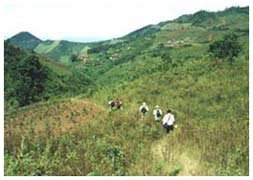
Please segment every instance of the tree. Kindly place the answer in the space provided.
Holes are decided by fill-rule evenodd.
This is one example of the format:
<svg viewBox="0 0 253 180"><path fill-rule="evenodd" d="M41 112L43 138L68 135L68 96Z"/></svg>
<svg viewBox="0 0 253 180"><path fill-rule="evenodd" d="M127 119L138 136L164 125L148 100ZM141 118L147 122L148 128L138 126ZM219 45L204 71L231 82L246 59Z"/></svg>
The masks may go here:
<svg viewBox="0 0 253 180"><path fill-rule="evenodd" d="M232 63L238 55L240 51L242 48L238 41L238 38L236 34L234 33L229 33L224 36L222 40L219 40L212 43L209 47L209 52L212 57L222 59L226 59L226 58Z"/></svg>
<svg viewBox="0 0 253 180"><path fill-rule="evenodd" d="M72 54L70 60L71 58L71 61L72 63L80 61L80 59L79 59L77 54Z"/></svg>
<svg viewBox="0 0 253 180"><path fill-rule="evenodd" d="M16 69L19 76L17 77L18 79L18 83L16 91L16 96L21 106L27 105L33 102L39 101L42 97L41 96L44 90L44 84L46 81L48 76L47 75L47 71L41 64L38 57L34 55L31 55L26 58L21 60L17 65L17 69Z"/></svg>

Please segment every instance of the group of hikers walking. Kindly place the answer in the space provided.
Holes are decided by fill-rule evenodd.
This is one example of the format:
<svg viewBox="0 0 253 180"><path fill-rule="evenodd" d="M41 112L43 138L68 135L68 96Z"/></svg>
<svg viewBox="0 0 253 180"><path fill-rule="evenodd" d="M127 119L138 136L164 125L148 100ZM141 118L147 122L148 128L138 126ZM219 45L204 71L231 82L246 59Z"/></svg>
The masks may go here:
<svg viewBox="0 0 253 180"><path fill-rule="evenodd" d="M118 98L115 100L111 99L108 103L110 110L111 111L115 109L123 109L123 105L122 101Z"/></svg>
<svg viewBox="0 0 253 180"><path fill-rule="evenodd" d="M153 111L154 120L157 122L162 122L162 126L166 131L168 133L171 131L173 131L175 126L175 118L170 109L169 108L164 116L163 117L163 113L161 108L157 105L156 105L154 110ZM110 99L110 102L109 100L108 104L110 111L112 111L118 109L123 109L123 105L122 101L118 98L116 100ZM139 111L141 114L142 118L145 118L147 115L149 111L149 109L146 103L144 102L143 102L139 109Z"/></svg>
<svg viewBox="0 0 253 180"><path fill-rule="evenodd" d="M153 111L154 120L157 122L160 122L162 118L162 125L164 129L165 129L167 133L174 130L175 118L170 109L168 109L166 114L162 117L163 113L161 109L158 105L156 105L154 110ZM146 103L144 102L143 102L139 109L139 112L143 114L141 115L144 117L148 114L149 110L149 109Z"/></svg>

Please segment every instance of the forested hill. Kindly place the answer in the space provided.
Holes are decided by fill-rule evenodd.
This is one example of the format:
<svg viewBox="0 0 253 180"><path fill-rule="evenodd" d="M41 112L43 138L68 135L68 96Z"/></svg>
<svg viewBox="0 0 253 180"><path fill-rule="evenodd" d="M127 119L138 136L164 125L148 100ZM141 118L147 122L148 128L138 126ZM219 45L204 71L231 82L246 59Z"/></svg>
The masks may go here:
<svg viewBox="0 0 253 180"><path fill-rule="evenodd" d="M10 42L22 48L34 50L33 49L37 46L43 41L41 40L30 33L28 32L21 32L8 39Z"/></svg>

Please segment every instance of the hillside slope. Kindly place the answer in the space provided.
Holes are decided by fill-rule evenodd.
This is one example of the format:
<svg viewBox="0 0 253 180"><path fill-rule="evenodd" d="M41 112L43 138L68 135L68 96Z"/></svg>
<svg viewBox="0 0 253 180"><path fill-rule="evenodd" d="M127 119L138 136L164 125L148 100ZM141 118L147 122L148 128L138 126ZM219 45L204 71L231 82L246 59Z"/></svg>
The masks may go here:
<svg viewBox="0 0 253 180"><path fill-rule="evenodd" d="M63 40L47 40L43 41L28 32L21 32L6 40L8 41L14 45L15 45L26 50L32 50L40 54L47 56L47 57L64 64L67 65L71 64L71 56L74 55L82 56L85 52L88 45L92 45L92 43L81 43L71 42Z"/></svg>
<svg viewBox="0 0 253 180"><path fill-rule="evenodd" d="M69 96L74 93L78 92L83 93L87 90L86 84L92 84L91 80L85 75L77 69L73 70L69 67L51 60L44 56L33 52L26 51L13 45L9 41L5 41L4 58L5 59L4 66L5 80L4 78L5 85L4 89L5 95L5 111L11 110L18 107L28 105L32 103L51 98ZM74 87L72 83L76 84Z"/></svg>
<svg viewBox="0 0 253 180"><path fill-rule="evenodd" d="M162 175L166 176L187 175L249 175L249 15L248 7L244 8L237 7L214 13L201 11L195 14L183 16L178 20L163 22L154 26L148 26L122 38L96 43L87 49L88 61L72 63L71 67L71 74L77 70L82 71L84 75L90 77L92 82L85 85L88 90L82 93L78 91L73 93L74 99L62 99L61 95L55 100L37 103L5 114L5 149L5 175L133 175ZM241 48L239 54L231 61L227 58L218 58L211 55L210 50L210 45L223 40L225 35L234 33ZM167 134L163 131L161 123L154 122L152 112L155 105L159 105L164 113L169 107L175 115L177 127L172 133ZM122 110L106 111L108 101L112 98L120 98L123 102L124 106ZM138 111L140 104L145 101L151 111L143 118ZM71 78L70 84L75 87L83 82L74 82ZM46 50L51 52L56 48L54 44ZM73 127L59 133L62 127ZM39 126L45 133L39 133Z"/></svg>
<svg viewBox="0 0 253 180"><path fill-rule="evenodd" d="M83 123L89 122L97 113L102 117L107 113L103 108L96 105L90 102L84 100L73 98L64 99L55 101L49 103L38 103L33 105L27 106L18 110L15 114L6 114L6 121L9 124L5 124L5 142L13 141L14 142L5 148L14 151L18 151L16 149L21 142L22 138L35 137L60 136L67 132L75 131L78 128L76 127L85 124ZM15 129L15 132L12 130ZM19 135L22 134L22 137Z"/></svg>
<svg viewBox="0 0 253 180"><path fill-rule="evenodd" d="M43 54L59 62L66 64L70 64L71 62L71 56L74 55L80 55L80 57L83 53L83 49L84 51L87 46L87 44L85 43L77 43L66 41L51 41L47 40L49 41L44 41L39 44L34 49L34 51L38 53Z"/></svg>
<svg viewBox="0 0 253 180"><path fill-rule="evenodd" d="M130 64L136 60L140 59L140 61L144 62L145 57L160 58L165 60L171 57L174 60L184 60L182 59L201 57L206 52L210 43L223 37L223 35L229 32L235 32L240 38L244 47L243 50L247 51L248 38L246 38L249 32L248 19L249 7L241 8L234 8L230 8L220 12L209 12L201 11L191 15L183 16L185 19L179 18L173 21L168 21L157 24L144 27L121 38L94 44L88 51L88 60L85 66L88 69L96 69L99 77L104 78L101 74L109 71L115 67L119 69L119 65L126 63Z"/></svg>

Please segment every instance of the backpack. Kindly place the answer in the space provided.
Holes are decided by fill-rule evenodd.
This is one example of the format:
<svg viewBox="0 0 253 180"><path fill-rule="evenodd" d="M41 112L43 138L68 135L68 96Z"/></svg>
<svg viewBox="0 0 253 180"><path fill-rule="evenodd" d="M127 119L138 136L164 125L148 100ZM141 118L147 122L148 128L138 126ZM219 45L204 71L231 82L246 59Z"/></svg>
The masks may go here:
<svg viewBox="0 0 253 180"><path fill-rule="evenodd" d="M110 105L112 107L116 106L115 105L115 102L113 100Z"/></svg>
<svg viewBox="0 0 253 180"><path fill-rule="evenodd" d="M156 112L156 116L159 117L161 117L161 113L160 110L157 110Z"/></svg>
<svg viewBox="0 0 253 180"><path fill-rule="evenodd" d="M148 110L144 107L142 107L141 111L142 113L146 113L147 111Z"/></svg>

